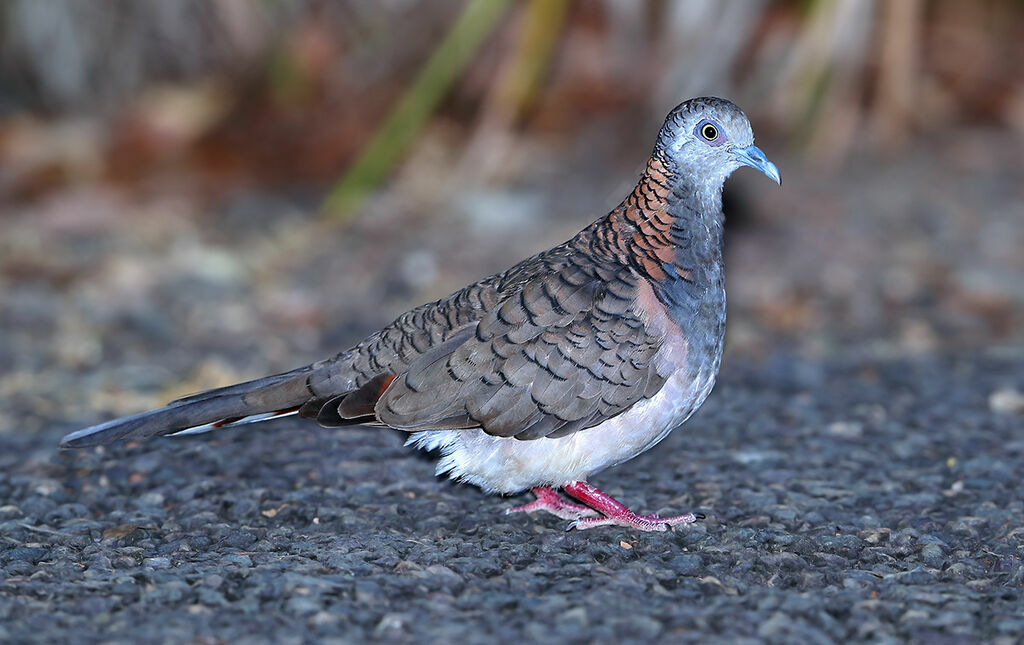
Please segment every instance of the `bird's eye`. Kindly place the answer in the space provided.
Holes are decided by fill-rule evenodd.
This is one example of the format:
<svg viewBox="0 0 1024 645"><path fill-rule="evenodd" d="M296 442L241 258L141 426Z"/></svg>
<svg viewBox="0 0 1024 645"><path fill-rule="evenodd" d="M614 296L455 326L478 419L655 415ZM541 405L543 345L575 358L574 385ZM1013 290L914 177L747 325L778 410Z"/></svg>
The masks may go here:
<svg viewBox="0 0 1024 645"><path fill-rule="evenodd" d="M709 119L704 119L697 124L693 132L694 136L702 139L709 145L713 147L718 147L722 145L726 142L726 134L717 123Z"/></svg>

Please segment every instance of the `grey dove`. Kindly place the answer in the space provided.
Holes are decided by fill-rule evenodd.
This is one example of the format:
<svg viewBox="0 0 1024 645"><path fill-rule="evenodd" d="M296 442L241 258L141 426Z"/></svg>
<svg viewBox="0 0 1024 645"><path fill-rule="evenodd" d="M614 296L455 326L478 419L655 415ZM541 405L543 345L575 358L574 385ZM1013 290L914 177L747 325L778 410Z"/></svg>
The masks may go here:
<svg viewBox="0 0 1024 645"><path fill-rule="evenodd" d="M61 446L75 449L125 439L202 432L296 413L328 427L369 424L406 431L410 445L440 454L437 472L478 486L489 493L516 494L532 488L537 500L508 512L543 510L573 521L570 528L618 525L656 531L698 519L692 512L676 516L639 515L586 481L596 474L645 452L681 424L703 403L713 387L722 356L726 309L722 247L721 194L724 180L744 164L781 183L778 170L754 144L750 121L734 103L709 96L686 101L669 112L641 177L620 205L565 242L439 300L417 307L338 355L295 370L186 397L154 410L105 423L66 435ZM559 487L575 502L559 496Z"/></svg>

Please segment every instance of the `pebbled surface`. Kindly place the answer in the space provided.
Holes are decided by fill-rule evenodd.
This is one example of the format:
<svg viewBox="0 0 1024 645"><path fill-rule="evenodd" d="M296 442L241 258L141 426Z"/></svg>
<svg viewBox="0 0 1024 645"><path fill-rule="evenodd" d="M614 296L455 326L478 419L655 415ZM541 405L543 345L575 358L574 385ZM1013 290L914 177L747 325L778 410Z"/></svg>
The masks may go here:
<svg viewBox="0 0 1024 645"><path fill-rule="evenodd" d="M361 429L320 430L292 419L210 435L54 455L54 446L65 426L27 435L0 434L0 642L331 642L457 640L468 643L503 641L616 642L666 638L686 642L847 642L852 640L1016 643L1024 632L1024 431L1005 393L1023 388L1024 356L1008 351L951 358L807 361L786 354L757 363L741 358L726 362L719 388L698 415L649 453L594 480L641 512L702 511L708 519L658 535L613 528L566 533L567 522L548 515L503 515L504 507L517 503L433 478L433 463L404 448L398 432Z"/></svg>
<svg viewBox="0 0 1024 645"><path fill-rule="evenodd" d="M554 164L547 148L533 161L531 179L515 190L459 190L448 207L425 210L415 191L389 191L345 231L323 230L309 218L317 206L255 191L215 204L191 201L177 183L136 198L75 190L46 202L4 208L0 236L0 643L203 643L421 641L427 636L471 643L501 640L557 641L826 642L877 641L1018 643L1024 635L1022 465L1024 369L1023 167L1005 132L958 131L883 163L867 157L835 174L779 156L785 145L764 145L786 176L782 190L741 171L728 183L726 248L730 313L723 375L712 396L686 427L640 458L601 475L593 482L643 513L703 511L708 519L668 533L642 534L616 528L565 534L566 520L500 513L532 498L498 499L432 478L434 463L402 448L399 434L362 429L322 430L285 419L269 426L57 456L55 445L62 433L197 391L291 368L326 356L405 311L568 238L627 191L649 142L628 154L608 153L604 128L572 158ZM426 157L411 174L450 180L450 165ZM606 160L630 160L613 171Z"/></svg>

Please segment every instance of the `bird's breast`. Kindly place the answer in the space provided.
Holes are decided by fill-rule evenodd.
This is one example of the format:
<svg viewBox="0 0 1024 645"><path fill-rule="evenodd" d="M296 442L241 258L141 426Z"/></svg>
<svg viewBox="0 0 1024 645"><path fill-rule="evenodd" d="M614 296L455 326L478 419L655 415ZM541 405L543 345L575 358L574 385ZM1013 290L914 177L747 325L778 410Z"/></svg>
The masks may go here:
<svg viewBox="0 0 1024 645"><path fill-rule="evenodd" d="M713 372L701 373L696 380L687 370L680 370L668 378L663 388L653 397L639 402L623 413L591 428L562 437L521 441L511 437L496 437L477 430L442 430L418 432L410 436L407 444L442 453L436 473L479 486L486 492L512 494L537 486L560 486L570 482L585 480L606 469L624 462L651 448L689 417L711 391L715 376Z"/></svg>
<svg viewBox="0 0 1024 645"><path fill-rule="evenodd" d="M593 427L562 437L523 441L510 437L495 437L478 430L449 430L419 432L410 437L409 444L442 453L436 472L477 485L489 492L513 493L541 485L559 486L573 481L584 480L601 471L624 462L651 448L687 419L702 403L713 386L717 367L702 359L691 361L688 339L684 331L657 297L651 282L641 278L638 284L635 306L650 333L663 339L661 348L655 358L655 368L667 381L653 397L640 400L624 412Z"/></svg>
<svg viewBox="0 0 1024 645"><path fill-rule="evenodd" d="M665 282L659 282L648 276L638 278L634 306L651 335L661 338L661 348L654 358L656 371L666 380L662 388L652 397L638 401L625 411L595 426L561 437L524 441L509 437L491 436L479 430L438 430L413 433L407 443L423 449L440 451L441 457L436 472L479 486L487 492L514 493L537 486L559 486L574 481L585 480L597 473L626 461L651 448L687 419L704 401L713 387L720 359L724 326L724 290L719 266L718 274L701 276L702 280L711 280L711 285L688 283L691 288L702 290L687 297L688 306L673 306L673 301L664 297Z"/></svg>

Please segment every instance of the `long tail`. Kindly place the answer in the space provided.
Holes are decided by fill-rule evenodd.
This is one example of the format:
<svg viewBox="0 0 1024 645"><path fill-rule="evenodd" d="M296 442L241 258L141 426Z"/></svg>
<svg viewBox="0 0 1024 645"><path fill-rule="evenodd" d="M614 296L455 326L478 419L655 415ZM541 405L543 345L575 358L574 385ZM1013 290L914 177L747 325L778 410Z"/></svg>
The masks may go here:
<svg viewBox="0 0 1024 645"><path fill-rule="evenodd" d="M110 443L117 440L176 434L190 434L293 414L312 396L307 386L307 377L313 368L305 367L296 370L205 392L174 401L162 408L114 420L68 434L61 441L61 448L78 448Z"/></svg>

